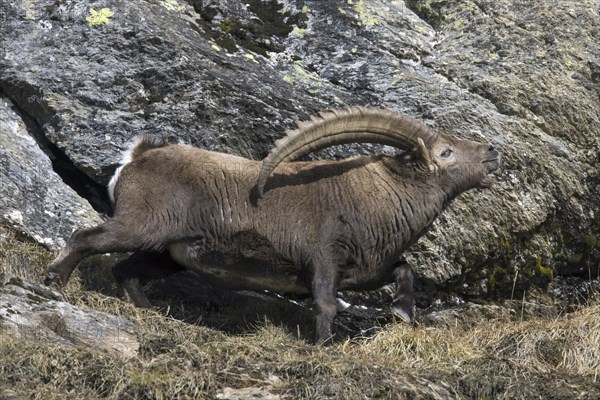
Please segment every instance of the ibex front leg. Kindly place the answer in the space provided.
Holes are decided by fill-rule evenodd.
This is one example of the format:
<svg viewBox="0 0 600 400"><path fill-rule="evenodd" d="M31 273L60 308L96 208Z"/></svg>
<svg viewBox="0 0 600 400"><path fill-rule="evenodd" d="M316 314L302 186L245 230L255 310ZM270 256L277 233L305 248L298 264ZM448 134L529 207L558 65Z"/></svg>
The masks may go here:
<svg viewBox="0 0 600 400"><path fill-rule="evenodd" d="M415 302L414 298L413 275L411 268L405 261L399 261L395 269L394 273L396 284L395 294L392 305L392 313L407 323L411 323L413 316L413 309Z"/></svg>
<svg viewBox="0 0 600 400"><path fill-rule="evenodd" d="M336 301L337 283L337 269L334 265L325 263L317 263L314 267L311 288L315 306L315 316L316 322L315 339L315 343L319 345L325 344L331 341L332 337L332 323L337 311Z"/></svg>

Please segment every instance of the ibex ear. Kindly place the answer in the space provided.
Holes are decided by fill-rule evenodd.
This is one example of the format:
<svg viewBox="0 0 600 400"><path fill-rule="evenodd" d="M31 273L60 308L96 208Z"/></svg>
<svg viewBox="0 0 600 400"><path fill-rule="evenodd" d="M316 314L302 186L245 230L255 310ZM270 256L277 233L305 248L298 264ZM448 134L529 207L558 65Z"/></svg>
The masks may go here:
<svg viewBox="0 0 600 400"><path fill-rule="evenodd" d="M435 167L431 159L429 151L425 145L424 141L420 138L418 138L418 144L416 150L416 154L421 160L428 170L434 171Z"/></svg>

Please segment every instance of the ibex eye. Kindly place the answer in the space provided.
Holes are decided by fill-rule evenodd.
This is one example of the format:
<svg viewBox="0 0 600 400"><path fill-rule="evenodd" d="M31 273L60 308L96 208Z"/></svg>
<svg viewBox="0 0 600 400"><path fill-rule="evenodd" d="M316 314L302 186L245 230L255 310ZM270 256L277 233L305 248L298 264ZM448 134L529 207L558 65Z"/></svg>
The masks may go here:
<svg viewBox="0 0 600 400"><path fill-rule="evenodd" d="M441 154L441 157L446 158L450 157L453 151L452 149L448 149L444 150Z"/></svg>

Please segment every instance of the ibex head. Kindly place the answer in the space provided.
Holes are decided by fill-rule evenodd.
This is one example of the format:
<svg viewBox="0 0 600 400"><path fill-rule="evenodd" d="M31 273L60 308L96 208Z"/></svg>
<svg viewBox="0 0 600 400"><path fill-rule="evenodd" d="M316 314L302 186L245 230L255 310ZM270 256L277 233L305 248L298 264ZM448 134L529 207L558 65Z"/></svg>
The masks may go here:
<svg viewBox="0 0 600 400"><path fill-rule="evenodd" d="M388 110L360 107L356 107L322 113L317 117L312 117L309 121L299 122L297 129L287 131L285 137L276 141L274 148L264 160L256 185L257 194L261 198L267 179L279 163L296 159L309 153L335 145L350 143L376 143L388 145L411 152L411 156L421 169L428 172L451 192L457 194L474 187L490 187L494 180L487 175L499 167L500 154L490 145L456 138L446 134L434 132L425 125L409 117Z"/></svg>
<svg viewBox="0 0 600 400"><path fill-rule="evenodd" d="M439 178L443 185L449 188L452 192L459 193L472 188L486 188L492 186L495 180L487 175L499 168L500 160L500 153L490 144L483 144L473 141L455 138L441 132L427 148L419 138L419 149L418 153L422 155L432 172Z"/></svg>

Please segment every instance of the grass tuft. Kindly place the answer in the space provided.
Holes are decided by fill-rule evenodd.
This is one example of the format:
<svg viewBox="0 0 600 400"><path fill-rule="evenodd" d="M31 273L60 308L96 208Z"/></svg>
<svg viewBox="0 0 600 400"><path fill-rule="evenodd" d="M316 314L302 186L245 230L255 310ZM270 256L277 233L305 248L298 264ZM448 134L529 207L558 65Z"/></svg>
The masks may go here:
<svg viewBox="0 0 600 400"><path fill-rule="evenodd" d="M100 256L74 275L65 292L67 300L81 308L99 310L125 317L137 325L140 348L136 356L126 359L116 354L91 348L25 342L0 330L0 398L26 396L34 399L85 398L132 399L212 398L229 393L252 393L256 396L300 399L441 398L571 398L600 399L600 302L593 303L574 312L556 317L542 316L516 322L500 313L498 318L467 317L451 327L408 326L404 324L388 324L372 337L339 342L329 347L314 347L280 317L284 310L224 307L216 311L202 310L190 303L156 299L162 308L143 311L116 297L117 291L110 275L110 262ZM0 275L40 282L53 254L34 244L26 242L4 227L0 231ZM230 320L234 318L241 318L235 326Z"/></svg>

